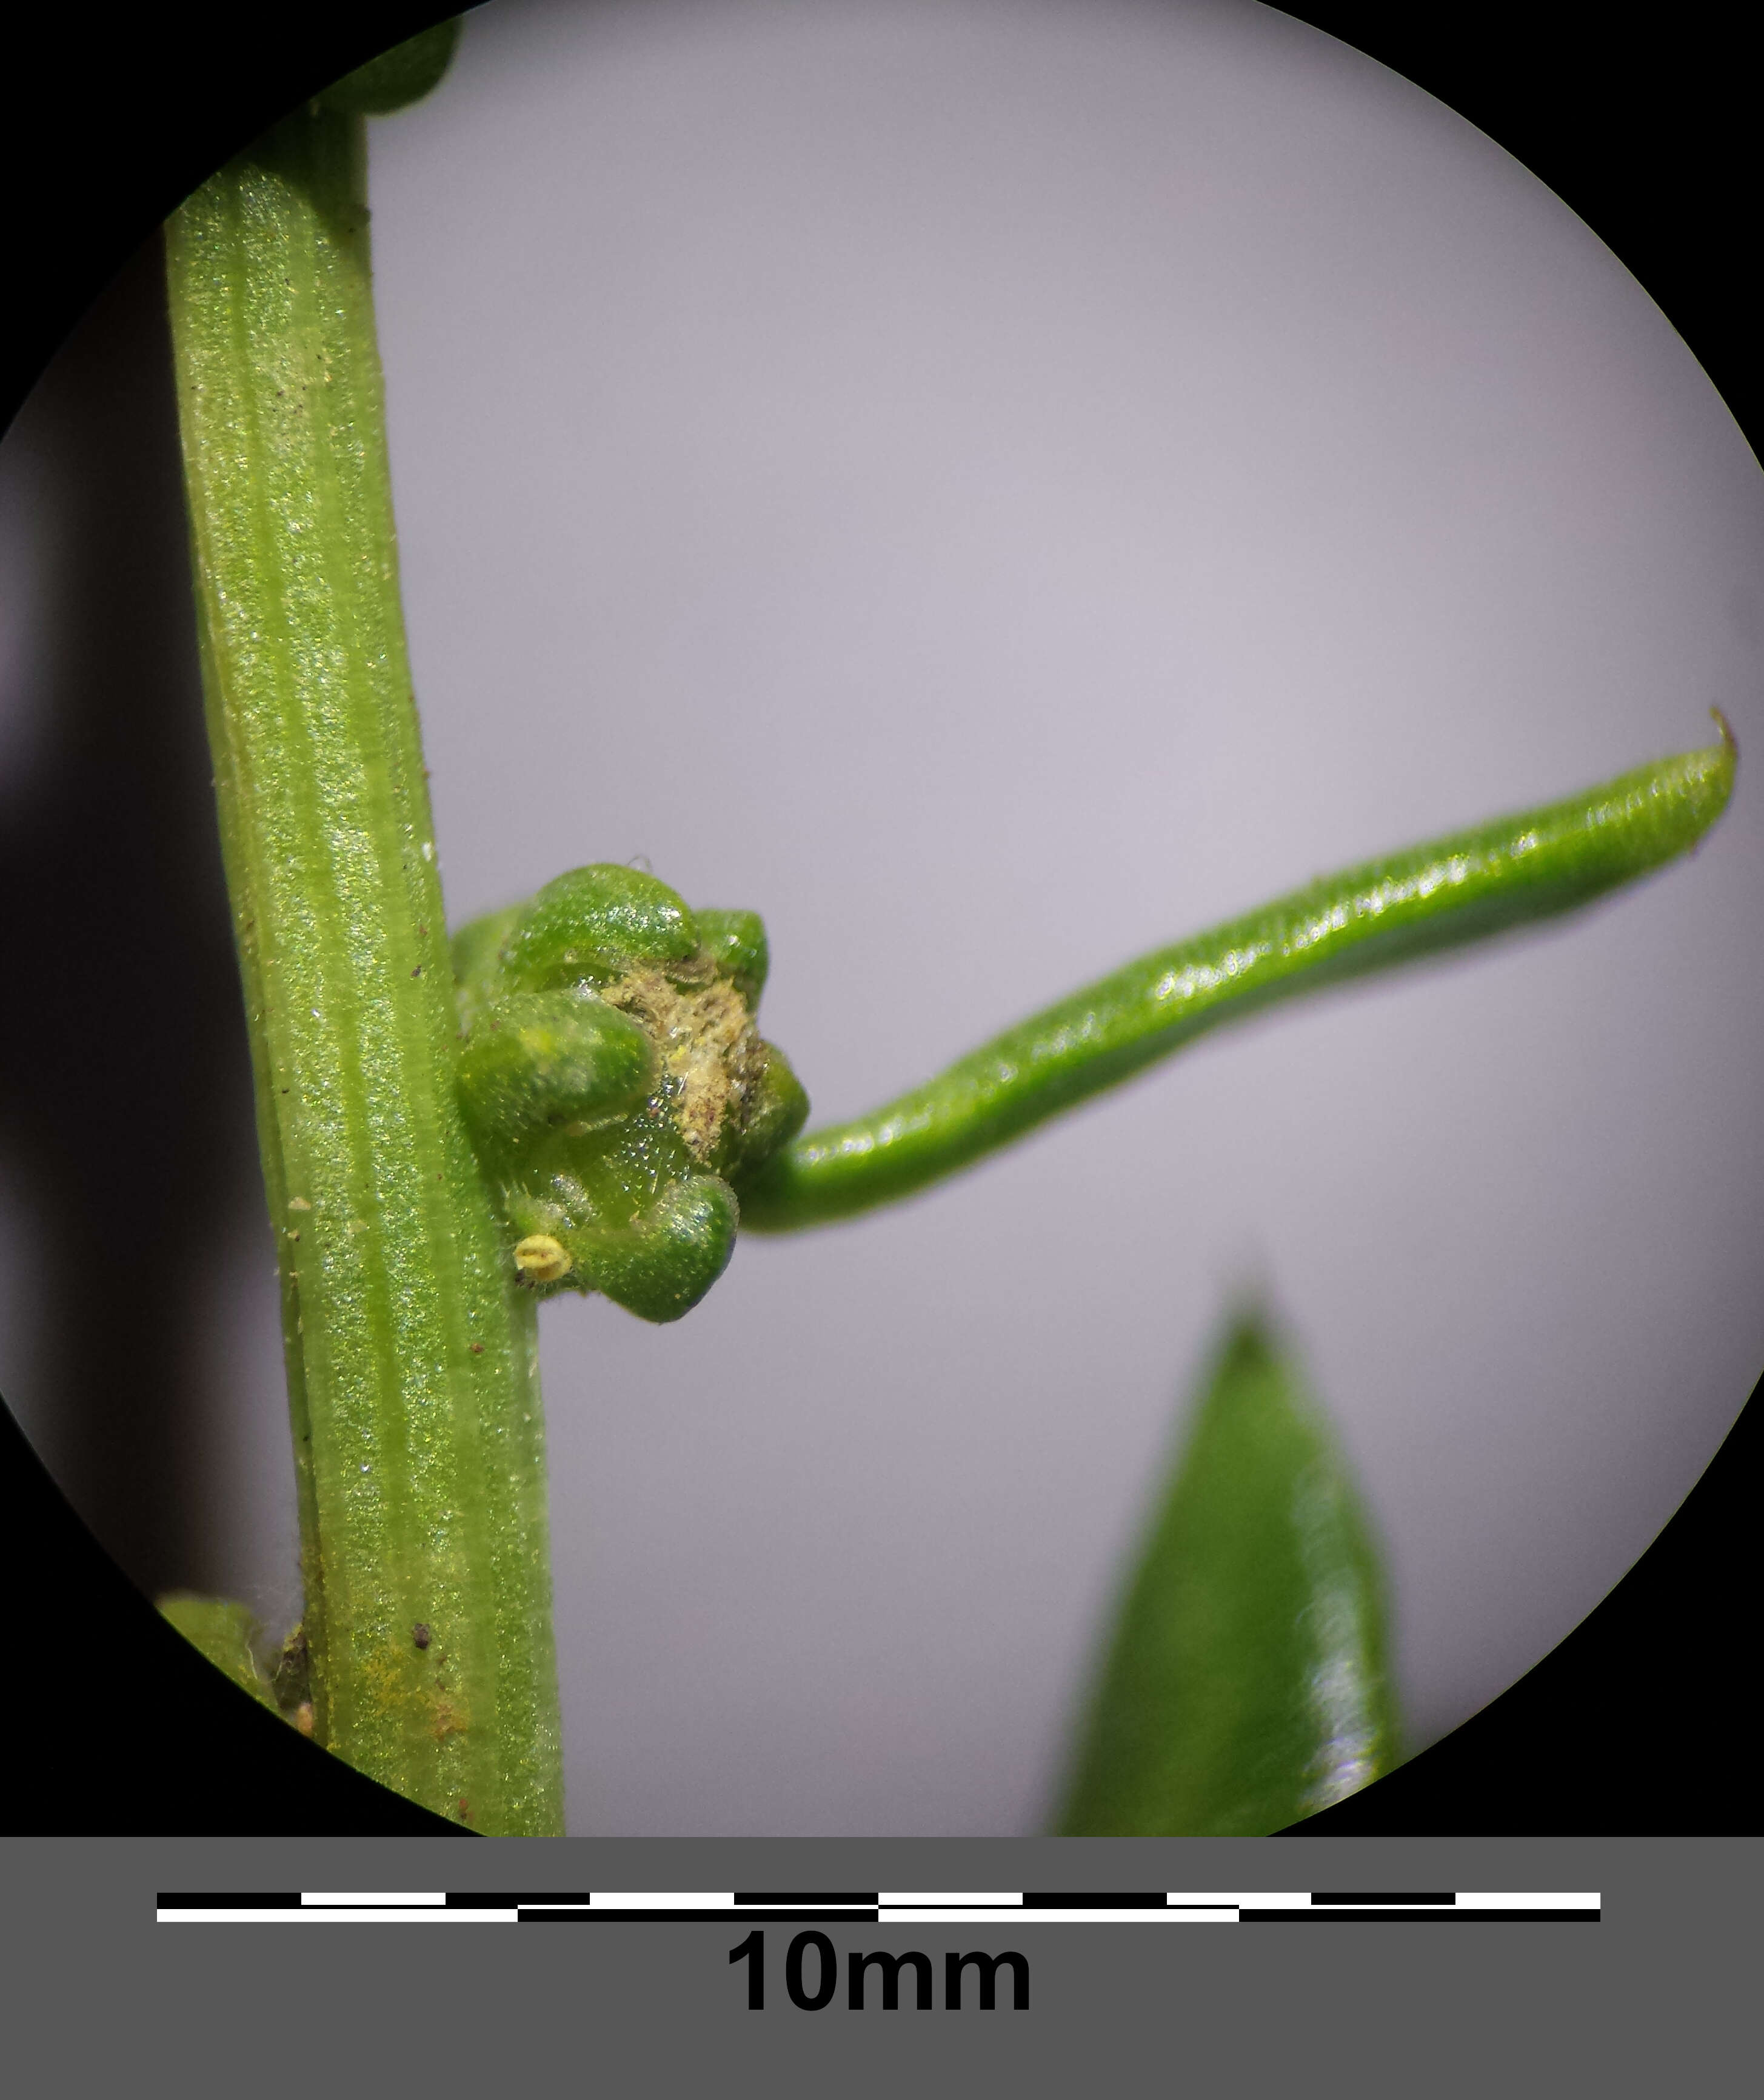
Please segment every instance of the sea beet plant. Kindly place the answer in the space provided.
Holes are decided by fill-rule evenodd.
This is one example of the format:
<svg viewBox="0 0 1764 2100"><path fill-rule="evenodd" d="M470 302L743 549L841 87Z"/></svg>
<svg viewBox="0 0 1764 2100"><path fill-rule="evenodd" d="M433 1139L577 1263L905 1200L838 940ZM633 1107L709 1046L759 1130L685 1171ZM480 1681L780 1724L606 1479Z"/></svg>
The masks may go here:
<svg viewBox="0 0 1764 2100"><path fill-rule="evenodd" d="M1115 970L864 1118L802 1134L807 1101L785 1058L756 1033L767 943L751 912L691 908L660 880L626 867L584 866L449 942L402 623L369 272L364 117L425 93L448 64L453 27L418 38L292 115L199 189L166 228L169 285L206 706L252 1052L263 1178L276 1244L301 1529L304 1617L272 1665L255 1657L237 1608L180 1599L169 1614L227 1669L363 1771L477 1830L558 1831L563 1803L535 1321L540 1300L560 1290L597 1291L648 1321L680 1317L717 1280L741 1227L787 1232L917 1191L1222 1022L1284 998L1573 908L1686 851L1720 814L1735 777L1731 737L1573 797L1356 868ZM1177 1491L1129 1607L1070 1812L1074 1828L1213 1815L1233 1829L1312 1797L1275 1773L1250 1806L1220 1798L1196 1762L1237 1755L1262 1711L1299 1779L1317 1762L1316 1657L1278 1631L1305 1567L1295 1485L1327 1443L1260 1344L1240 1334L1227 1354L1196 1449L1229 1493ZM1257 1510L1288 1538L1298 1573L1234 1604L1237 1649L1191 1636ZM1373 1776L1390 1753L1382 1723L1324 1788ZM1362 1553L1346 1501L1325 1494L1343 1566ZM1175 1698L1191 1717L1174 1767L1157 1715ZM1190 1723L1212 1687L1238 1701L1213 1727ZM1134 1766L1182 1767L1161 1792Z"/></svg>

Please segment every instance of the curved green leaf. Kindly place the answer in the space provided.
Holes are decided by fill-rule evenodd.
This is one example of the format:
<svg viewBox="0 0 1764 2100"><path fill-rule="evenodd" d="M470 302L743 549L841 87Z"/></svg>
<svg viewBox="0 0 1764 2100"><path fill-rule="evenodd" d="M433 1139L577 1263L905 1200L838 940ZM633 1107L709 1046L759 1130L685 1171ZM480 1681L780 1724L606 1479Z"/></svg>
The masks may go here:
<svg viewBox="0 0 1764 2100"><path fill-rule="evenodd" d="M784 1231L826 1222L905 1196L963 1167L1059 1112L1135 1073L1209 1029L1284 999L1559 914L1650 871L1692 847L1722 812L1732 789L1737 754L1730 729L1718 712L1718 743L1646 766L1591 790L1329 876L1237 920L1143 957L1009 1030L922 1087L855 1120L806 1132L740 1189L745 1227Z"/></svg>
<svg viewBox="0 0 1764 2100"><path fill-rule="evenodd" d="M1269 1834L1354 1793L1398 1762L1398 1726L1386 1658L1385 1590L1378 1551L1326 1418L1259 1314L1236 1320L1215 1357L1191 1435L1125 1597L1059 1826L1065 1834Z"/></svg>

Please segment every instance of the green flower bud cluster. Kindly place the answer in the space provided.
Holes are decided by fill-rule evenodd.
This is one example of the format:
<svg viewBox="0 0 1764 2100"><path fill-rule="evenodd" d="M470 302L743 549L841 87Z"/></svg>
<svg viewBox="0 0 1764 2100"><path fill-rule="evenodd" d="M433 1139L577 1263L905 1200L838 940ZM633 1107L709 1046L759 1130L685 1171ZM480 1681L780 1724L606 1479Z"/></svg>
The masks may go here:
<svg viewBox="0 0 1764 2100"><path fill-rule="evenodd" d="M781 1053L758 1036L753 1021L768 966L764 927L752 912L692 910L655 876L626 866L599 863L562 875L524 904L466 926L452 942L462 1029L458 1081L467 1127L511 1231L510 1258L522 1283L539 1294L599 1291L650 1321L674 1321L696 1304L727 1264L739 1221L738 1189L802 1129L807 1098Z"/></svg>

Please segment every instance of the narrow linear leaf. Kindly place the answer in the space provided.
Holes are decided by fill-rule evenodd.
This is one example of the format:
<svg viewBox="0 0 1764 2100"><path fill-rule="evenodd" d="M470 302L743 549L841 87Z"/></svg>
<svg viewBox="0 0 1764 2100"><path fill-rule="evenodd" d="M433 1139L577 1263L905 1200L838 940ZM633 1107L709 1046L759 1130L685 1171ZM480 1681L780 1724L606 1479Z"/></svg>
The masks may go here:
<svg viewBox="0 0 1764 2100"><path fill-rule="evenodd" d="M825 1223L901 1198L963 1167L1064 1110L1137 1072L1211 1028L1284 999L1571 911L1692 848L1723 811L1731 792L1738 754L1728 726L1718 712L1718 743L1643 767L1563 801L1528 810L1324 878L1240 918L1141 958L1009 1030L924 1085L858 1119L806 1132L739 1189L746 1228L785 1231Z"/></svg>
<svg viewBox="0 0 1764 2100"><path fill-rule="evenodd" d="M1235 1320L1214 1361L1188 1440L1127 1590L1084 1736L1059 1829L1064 1834L1269 1834L1353 1793L1399 1762L1397 1714L1387 1666L1385 1586L1378 1551L1327 1419L1260 1313Z"/></svg>

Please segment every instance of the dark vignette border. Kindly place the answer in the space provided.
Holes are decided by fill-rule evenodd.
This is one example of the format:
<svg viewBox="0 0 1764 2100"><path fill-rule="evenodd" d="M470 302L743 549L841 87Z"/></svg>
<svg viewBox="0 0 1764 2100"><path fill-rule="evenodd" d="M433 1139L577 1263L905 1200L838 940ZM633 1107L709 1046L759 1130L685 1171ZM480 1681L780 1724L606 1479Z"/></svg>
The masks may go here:
<svg viewBox="0 0 1764 2100"><path fill-rule="evenodd" d="M1757 1560L1740 1550L1764 1478L1764 1401L1757 1392L1713 1462L1656 1544L1576 1630L1499 1700L1398 1772L1299 1828L1305 1834L1717 1835L1758 1832L1740 1692L1762 1598ZM1298 0L1288 11L1375 57L1457 109L1549 183L1632 270L1695 353L1758 451L1764 397L1747 329L1748 257L1761 184L1744 157L1755 120L1745 52L1726 48L1723 15L1697 16L1620 42L1612 17L1558 0L1457 0L1402 13L1364 0ZM219 1678L170 1631L84 1529L5 1411L0 1410L0 1580L10 1715L0 1737L0 1832L100 1834L442 1834L450 1826L333 1761ZM8 186L9 325L0 344L0 408L7 422L64 337L154 227L207 173L290 107L376 51L452 11L421 1L309 0L298 20L233 2L135 9L97 31L78 10L46 13L9 33L14 92L0 149Z"/></svg>

